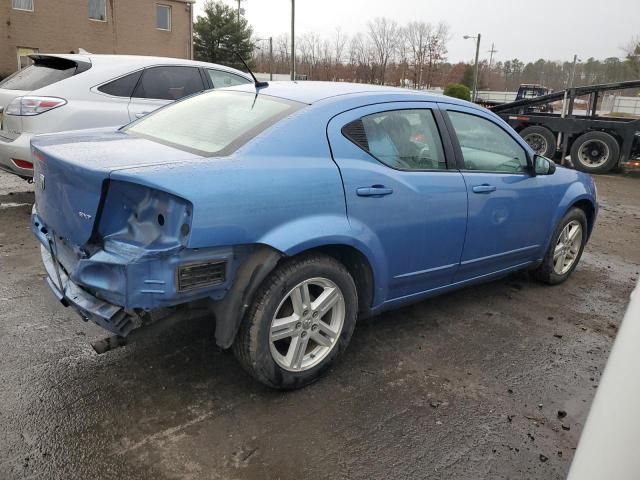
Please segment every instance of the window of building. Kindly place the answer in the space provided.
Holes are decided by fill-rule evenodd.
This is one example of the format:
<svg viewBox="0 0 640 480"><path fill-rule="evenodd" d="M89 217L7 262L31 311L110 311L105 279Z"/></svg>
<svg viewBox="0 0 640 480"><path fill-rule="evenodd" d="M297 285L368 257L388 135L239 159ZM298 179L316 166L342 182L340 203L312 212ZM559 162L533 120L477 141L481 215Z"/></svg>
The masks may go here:
<svg viewBox="0 0 640 480"><path fill-rule="evenodd" d="M527 166L527 159L525 150L504 130L492 122L484 118L470 114L460 112L448 111L449 115L462 151L465 170L469 170L512 173L521 173L525 171Z"/></svg>
<svg viewBox="0 0 640 480"><path fill-rule="evenodd" d="M220 88L229 87L242 84L251 83L251 81L243 77L227 72L219 70L211 69L206 69L207 72L210 78L214 88Z"/></svg>
<svg viewBox="0 0 640 480"><path fill-rule="evenodd" d="M12 0L12 8L18 10L32 11L34 10L33 1L34 0Z"/></svg>
<svg viewBox="0 0 640 480"><path fill-rule="evenodd" d="M88 0L89 17L90 19L100 21L106 21L107 18L106 13L106 0Z"/></svg>
<svg viewBox="0 0 640 480"><path fill-rule="evenodd" d="M156 4L156 28L162 30L166 30L171 31L171 6Z"/></svg>
<svg viewBox="0 0 640 480"><path fill-rule="evenodd" d="M387 111L365 116L346 125L342 130L344 135L384 164L392 168L403 170L438 170L447 168L440 136L432 111L428 109L405 110Z"/></svg>

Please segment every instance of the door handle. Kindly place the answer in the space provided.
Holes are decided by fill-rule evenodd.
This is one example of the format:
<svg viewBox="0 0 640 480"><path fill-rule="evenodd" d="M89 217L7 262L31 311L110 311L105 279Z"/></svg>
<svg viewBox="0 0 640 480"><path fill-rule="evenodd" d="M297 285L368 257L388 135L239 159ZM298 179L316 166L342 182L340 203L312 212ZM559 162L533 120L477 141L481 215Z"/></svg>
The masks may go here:
<svg viewBox="0 0 640 480"><path fill-rule="evenodd" d="M472 187L472 191L475 193L488 193L496 191L496 187L491 185L485 184L481 185L479 185Z"/></svg>
<svg viewBox="0 0 640 480"><path fill-rule="evenodd" d="M139 119L149 114L151 112L147 111L145 112L140 112L135 114L135 117Z"/></svg>
<svg viewBox="0 0 640 480"><path fill-rule="evenodd" d="M385 187L381 185L375 185L370 187L363 187L357 188L356 192L358 196L383 196L388 195L394 193L392 188Z"/></svg>

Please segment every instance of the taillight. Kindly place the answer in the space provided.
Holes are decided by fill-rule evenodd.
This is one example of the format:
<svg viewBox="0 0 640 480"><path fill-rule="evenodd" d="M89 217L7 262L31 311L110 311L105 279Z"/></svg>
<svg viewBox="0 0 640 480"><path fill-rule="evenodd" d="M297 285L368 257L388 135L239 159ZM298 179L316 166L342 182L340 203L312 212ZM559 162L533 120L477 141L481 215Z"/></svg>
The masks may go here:
<svg viewBox="0 0 640 480"><path fill-rule="evenodd" d="M32 116L37 115L61 106L67 103L65 99L54 97L25 96L23 97L17 97L5 108L5 115L24 116Z"/></svg>
<svg viewBox="0 0 640 480"><path fill-rule="evenodd" d="M24 169L33 169L33 164L30 162L25 160L17 159L13 159L12 157L11 161L18 167Z"/></svg>

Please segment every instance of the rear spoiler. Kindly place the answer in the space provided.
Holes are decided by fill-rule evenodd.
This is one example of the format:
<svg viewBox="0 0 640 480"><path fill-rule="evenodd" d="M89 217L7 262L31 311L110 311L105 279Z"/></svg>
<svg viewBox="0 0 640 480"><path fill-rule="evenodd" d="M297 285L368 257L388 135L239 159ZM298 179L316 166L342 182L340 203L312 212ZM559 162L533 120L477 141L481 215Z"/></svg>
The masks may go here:
<svg viewBox="0 0 640 480"><path fill-rule="evenodd" d="M73 59L62 56L42 54L32 54L27 56L35 62L33 63L47 66L52 68L61 69L76 68L75 74L81 73L90 69L92 65L90 61L81 60L79 59Z"/></svg>

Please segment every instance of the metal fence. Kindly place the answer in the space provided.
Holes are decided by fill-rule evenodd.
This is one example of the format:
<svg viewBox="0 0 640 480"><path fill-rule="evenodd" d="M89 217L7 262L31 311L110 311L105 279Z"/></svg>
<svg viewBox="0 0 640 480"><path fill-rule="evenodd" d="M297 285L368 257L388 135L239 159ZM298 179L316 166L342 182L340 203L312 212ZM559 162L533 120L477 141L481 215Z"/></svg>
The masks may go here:
<svg viewBox="0 0 640 480"><path fill-rule="evenodd" d="M602 101L601 110L602 112L621 113L636 116L640 116L640 97L631 97L611 95L607 95Z"/></svg>

